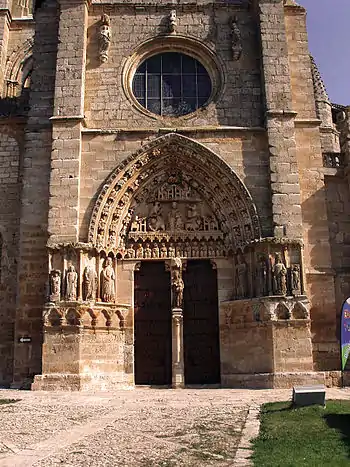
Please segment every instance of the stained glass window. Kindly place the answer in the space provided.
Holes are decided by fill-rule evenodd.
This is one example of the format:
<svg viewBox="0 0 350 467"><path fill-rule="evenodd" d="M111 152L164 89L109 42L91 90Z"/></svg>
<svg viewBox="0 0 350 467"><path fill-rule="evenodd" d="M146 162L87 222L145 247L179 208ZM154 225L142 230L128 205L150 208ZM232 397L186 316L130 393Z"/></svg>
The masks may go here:
<svg viewBox="0 0 350 467"><path fill-rule="evenodd" d="M169 52L154 56L146 60L138 67L133 80L133 93L140 104L152 113L165 116L179 116L188 114L203 106L208 100L212 91L212 85L210 77L208 73L201 63L192 57L182 54L173 52Z"/></svg>

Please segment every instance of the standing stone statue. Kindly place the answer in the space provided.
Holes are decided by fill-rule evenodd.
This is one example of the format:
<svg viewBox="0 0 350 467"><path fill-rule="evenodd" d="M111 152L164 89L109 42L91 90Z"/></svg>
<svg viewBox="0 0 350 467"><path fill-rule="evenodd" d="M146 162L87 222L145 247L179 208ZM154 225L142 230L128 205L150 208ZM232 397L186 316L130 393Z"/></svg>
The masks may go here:
<svg viewBox="0 0 350 467"><path fill-rule="evenodd" d="M183 304L183 300L184 282L181 276L181 270L179 269L174 269L172 275L172 308L175 308L182 309Z"/></svg>
<svg viewBox="0 0 350 467"><path fill-rule="evenodd" d="M286 282L287 270L283 262L282 261L281 256L278 252L275 256L275 263L273 269L274 294L279 295L286 295L287 289Z"/></svg>
<svg viewBox="0 0 350 467"><path fill-rule="evenodd" d="M102 63L107 62L108 58L108 54L110 46L111 39L111 35L110 18L107 14L103 14L101 18L101 24L99 30L99 53L100 59Z"/></svg>
<svg viewBox="0 0 350 467"><path fill-rule="evenodd" d="M297 264L296 264L292 266L291 276L292 282L292 293L296 295L300 293L300 266Z"/></svg>
<svg viewBox="0 0 350 467"><path fill-rule="evenodd" d="M52 270L50 274L50 301L53 302L60 301L61 287L61 271L59 270Z"/></svg>
<svg viewBox="0 0 350 467"><path fill-rule="evenodd" d="M71 301L75 301L77 298L77 287L78 275L73 265L70 265L67 272L66 277L66 300Z"/></svg>
<svg viewBox="0 0 350 467"><path fill-rule="evenodd" d="M236 294L237 298L242 299L247 297L248 293L248 276L247 265L241 255L237 255L236 276Z"/></svg>
<svg viewBox="0 0 350 467"><path fill-rule="evenodd" d="M264 296L268 295L268 271L266 259L264 256L260 256L257 266L256 271L256 284L257 296Z"/></svg>
<svg viewBox="0 0 350 467"><path fill-rule="evenodd" d="M242 44L241 34L240 30L238 26L238 19L235 15L234 17L232 17L230 21L231 35L231 40L232 58L236 61L240 59L242 52L243 49Z"/></svg>
<svg viewBox="0 0 350 467"><path fill-rule="evenodd" d="M83 299L86 301L94 300L95 298L96 291L97 275L95 270L91 265L87 265L84 270L83 277Z"/></svg>
<svg viewBox="0 0 350 467"><path fill-rule="evenodd" d="M108 257L105 261L101 275L101 297L103 302L113 302L115 298L115 275L112 258Z"/></svg>

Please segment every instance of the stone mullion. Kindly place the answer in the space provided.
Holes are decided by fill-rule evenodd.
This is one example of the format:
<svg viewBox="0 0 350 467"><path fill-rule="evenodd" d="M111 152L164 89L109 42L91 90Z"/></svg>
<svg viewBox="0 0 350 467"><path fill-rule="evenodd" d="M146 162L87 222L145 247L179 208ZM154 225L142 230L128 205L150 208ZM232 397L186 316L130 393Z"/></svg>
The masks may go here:
<svg viewBox="0 0 350 467"><path fill-rule="evenodd" d="M57 56L55 95L53 125L52 169L50 183L50 199L49 224L50 240L54 243L74 241L78 241L79 235L79 203L80 181L81 151L81 123L84 112L84 91L86 56L88 9L87 0L60 0L60 18L59 35L60 39Z"/></svg>
<svg viewBox="0 0 350 467"><path fill-rule="evenodd" d="M300 190L296 152L295 132L294 121L296 113L292 111L292 104L290 74L288 59L288 53L284 14L283 0L259 0L259 16L261 39L262 65L263 80L265 93L267 135L270 149L270 161L273 229L273 234L279 237L302 238L302 227Z"/></svg>

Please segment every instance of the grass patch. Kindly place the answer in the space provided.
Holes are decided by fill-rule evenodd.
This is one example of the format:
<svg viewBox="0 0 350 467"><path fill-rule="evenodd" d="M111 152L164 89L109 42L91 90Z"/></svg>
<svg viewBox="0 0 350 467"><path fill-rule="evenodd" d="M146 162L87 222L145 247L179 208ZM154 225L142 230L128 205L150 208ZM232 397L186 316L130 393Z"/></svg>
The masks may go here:
<svg viewBox="0 0 350 467"><path fill-rule="evenodd" d="M292 408L290 402L265 404L262 409L260 434L254 442L254 453L252 459L255 466L264 467L296 467L300 466L321 467L325 466L340 467L350 467L350 401L327 401L326 408L319 406Z"/></svg>
<svg viewBox="0 0 350 467"><path fill-rule="evenodd" d="M0 399L0 405L5 405L14 403L19 402L19 400L11 399Z"/></svg>

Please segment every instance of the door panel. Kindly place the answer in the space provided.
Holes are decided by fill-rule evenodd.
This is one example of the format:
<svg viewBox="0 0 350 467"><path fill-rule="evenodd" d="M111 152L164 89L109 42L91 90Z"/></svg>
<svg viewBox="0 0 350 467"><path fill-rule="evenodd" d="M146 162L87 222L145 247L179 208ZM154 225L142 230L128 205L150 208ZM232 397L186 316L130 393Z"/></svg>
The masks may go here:
<svg viewBox="0 0 350 467"><path fill-rule="evenodd" d="M171 384L171 309L170 286L170 277L169 273L165 271L165 266L164 262L143 262L139 271L135 271L135 309L135 383L145 385L167 385Z"/></svg>
<svg viewBox="0 0 350 467"><path fill-rule="evenodd" d="M220 383L220 364L219 341L218 310L217 275L210 262L205 260L188 261L184 277L185 286L184 293L184 346L185 384L215 384Z"/></svg>

